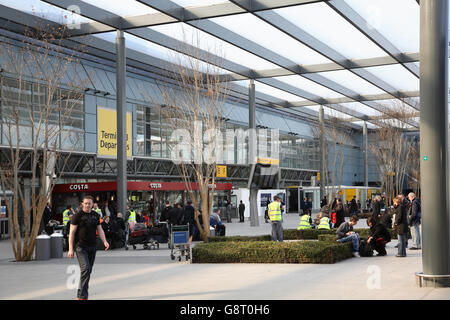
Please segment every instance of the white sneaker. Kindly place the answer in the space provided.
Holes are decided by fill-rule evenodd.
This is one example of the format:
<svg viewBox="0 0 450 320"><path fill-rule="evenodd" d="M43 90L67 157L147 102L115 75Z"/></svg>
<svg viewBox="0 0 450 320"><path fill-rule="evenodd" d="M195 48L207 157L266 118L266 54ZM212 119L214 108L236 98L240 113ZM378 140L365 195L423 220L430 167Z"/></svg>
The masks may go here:
<svg viewBox="0 0 450 320"><path fill-rule="evenodd" d="M360 257L359 253L358 252L354 252L352 253L354 257Z"/></svg>

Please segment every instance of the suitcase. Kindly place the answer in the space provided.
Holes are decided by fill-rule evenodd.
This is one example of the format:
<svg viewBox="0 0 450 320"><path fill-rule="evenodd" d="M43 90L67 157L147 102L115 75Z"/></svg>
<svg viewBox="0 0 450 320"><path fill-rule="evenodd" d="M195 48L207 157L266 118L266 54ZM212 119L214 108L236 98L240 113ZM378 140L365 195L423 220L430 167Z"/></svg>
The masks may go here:
<svg viewBox="0 0 450 320"><path fill-rule="evenodd" d="M147 229L144 229L140 230L135 230L131 231L130 236L130 238L136 238L146 236L148 235L148 231Z"/></svg>
<svg viewBox="0 0 450 320"><path fill-rule="evenodd" d="M373 250L371 245L367 243L367 240L361 240L359 250L359 255L362 257L369 257L373 256Z"/></svg>

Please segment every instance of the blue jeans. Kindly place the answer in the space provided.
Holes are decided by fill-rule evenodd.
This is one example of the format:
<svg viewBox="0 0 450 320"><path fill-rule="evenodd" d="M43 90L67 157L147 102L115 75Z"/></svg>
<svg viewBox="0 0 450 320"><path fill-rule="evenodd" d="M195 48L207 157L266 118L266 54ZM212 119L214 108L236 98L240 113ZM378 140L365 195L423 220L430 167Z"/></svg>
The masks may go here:
<svg viewBox="0 0 450 320"><path fill-rule="evenodd" d="M271 221L272 227L272 240L274 241L278 241L283 242L283 233L282 222L280 221L273 221L272 223Z"/></svg>
<svg viewBox="0 0 450 320"><path fill-rule="evenodd" d="M412 247L415 248L421 248L421 242L420 227L420 223L414 223L410 228L412 240Z"/></svg>
<svg viewBox="0 0 450 320"><path fill-rule="evenodd" d="M403 235L398 234L398 255L401 256L406 256L406 250L407 238L407 234L401 234Z"/></svg>
<svg viewBox="0 0 450 320"><path fill-rule="evenodd" d="M78 289L77 294L77 298L88 299L88 292L90 276L92 271L96 255L97 247L84 247L84 248L77 246L76 249L77 258L79 263L80 269L80 280Z"/></svg>
<svg viewBox="0 0 450 320"><path fill-rule="evenodd" d="M340 239L338 239L338 242L342 243L351 241L352 243L353 248L353 252L359 252L359 250L360 238L358 233L354 233L349 236L346 236Z"/></svg>

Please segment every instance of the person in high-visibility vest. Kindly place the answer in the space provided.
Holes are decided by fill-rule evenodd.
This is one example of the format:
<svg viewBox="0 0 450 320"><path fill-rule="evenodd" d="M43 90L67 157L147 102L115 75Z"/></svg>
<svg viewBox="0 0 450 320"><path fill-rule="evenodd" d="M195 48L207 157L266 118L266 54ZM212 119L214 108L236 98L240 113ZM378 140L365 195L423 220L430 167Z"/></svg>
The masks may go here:
<svg viewBox="0 0 450 320"><path fill-rule="evenodd" d="M96 203L94 203L93 210L99 214L101 220L102 216L103 218L102 212L100 208L98 208L98 204Z"/></svg>
<svg viewBox="0 0 450 320"><path fill-rule="evenodd" d="M282 210L284 209L282 204L281 203L281 198L275 195L274 200L274 201L269 204L268 206L268 210L269 218L271 222L272 226L272 240L274 241L278 241L282 242L283 240L282 217Z"/></svg>
<svg viewBox="0 0 450 320"><path fill-rule="evenodd" d="M66 209L65 211L64 209L62 216L63 214L63 225L66 227L70 220L70 215L74 214L74 211L71 205L68 205Z"/></svg>
<svg viewBox="0 0 450 320"><path fill-rule="evenodd" d="M312 229L312 220L310 215L306 212L301 216L301 217L299 225L297 228L297 230Z"/></svg>
<svg viewBox="0 0 450 320"><path fill-rule="evenodd" d="M331 228L331 222L328 216L323 214L319 221L319 225L318 225L317 229L322 230L330 230Z"/></svg>

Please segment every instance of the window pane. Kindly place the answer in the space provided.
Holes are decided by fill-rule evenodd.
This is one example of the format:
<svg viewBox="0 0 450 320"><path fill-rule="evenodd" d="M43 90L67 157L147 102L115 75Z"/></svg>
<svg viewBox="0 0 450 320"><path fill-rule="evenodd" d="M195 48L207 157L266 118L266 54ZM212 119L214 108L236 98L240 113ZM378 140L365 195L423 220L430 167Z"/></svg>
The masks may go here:
<svg viewBox="0 0 450 320"><path fill-rule="evenodd" d="M153 106L155 107L150 108L151 112L150 117L151 122L150 125L151 129L150 134L150 138L149 136L151 143L151 156L156 157L161 157L161 136L160 127L161 129L160 120L160 108L157 106Z"/></svg>

